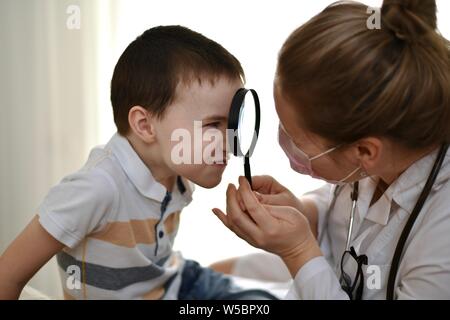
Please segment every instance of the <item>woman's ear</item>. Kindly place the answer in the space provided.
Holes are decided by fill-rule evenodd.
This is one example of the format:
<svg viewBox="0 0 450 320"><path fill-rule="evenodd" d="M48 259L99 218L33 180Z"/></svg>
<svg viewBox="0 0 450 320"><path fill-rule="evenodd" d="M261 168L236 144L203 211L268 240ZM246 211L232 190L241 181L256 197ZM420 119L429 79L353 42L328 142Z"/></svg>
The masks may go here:
<svg viewBox="0 0 450 320"><path fill-rule="evenodd" d="M143 142L148 143L153 143L156 139L156 132L154 124L154 119L150 112L144 108L140 106L133 106L130 110L128 114L128 120L130 128L134 134L138 136Z"/></svg>
<svg viewBox="0 0 450 320"><path fill-rule="evenodd" d="M378 138L374 137L368 137L362 139L358 141L357 146L357 157L359 160L363 169L367 172L371 172L375 170L372 169L378 168L380 164L380 160L382 156L384 146L382 141Z"/></svg>

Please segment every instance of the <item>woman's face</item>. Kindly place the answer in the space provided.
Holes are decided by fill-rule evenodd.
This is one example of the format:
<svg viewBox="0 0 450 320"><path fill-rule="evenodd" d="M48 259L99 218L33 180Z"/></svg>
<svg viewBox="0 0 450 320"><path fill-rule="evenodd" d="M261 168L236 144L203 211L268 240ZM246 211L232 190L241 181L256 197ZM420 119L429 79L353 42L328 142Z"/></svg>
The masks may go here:
<svg viewBox="0 0 450 320"><path fill-rule="evenodd" d="M274 90L274 98L276 110L282 125L287 133L292 139L295 145L307 154L310 158L320 154L335 146L326 141L325 139L302 128L298 120L299 118L298 110L284 98L279 87L275 83ZM312 168L315 174L327 180L333 180L338 181L349 175L352 171L356 169L359 165L355 152L347 148L341 147L330 153L322 156L312 161ZM356 175L352 175L346 182L354 181Z"/></svg>

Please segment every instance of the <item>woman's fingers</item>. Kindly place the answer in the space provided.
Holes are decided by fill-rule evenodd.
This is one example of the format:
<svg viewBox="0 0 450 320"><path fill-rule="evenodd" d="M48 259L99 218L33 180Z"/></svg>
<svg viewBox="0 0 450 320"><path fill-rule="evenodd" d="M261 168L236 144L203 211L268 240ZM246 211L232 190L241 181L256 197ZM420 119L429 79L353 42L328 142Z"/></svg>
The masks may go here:
<svg viewBox="0 0 450 320"><path fill-rule="evenodd" d="M240 181L241 185L239 191L232 185L229 185L227 192L227 207L226 214L220 210L215 208L213 211L223 224L245 241L254 246L276 254L282 257L291 257L307 245L315 240L307 220L298 210L290 206L279 206L263 205L258 202L246 180ZM240 193L248 212L241 210L237 200L238 192Z"/></svg>
<svg viewBox="0 0 450 320"><path fill-rule="evenodd" d="M270 215L279 220L283 220L288 222L290 221L298 215L300 214L297 210L291 207L284 206L280 206L264 205L265 208Z"/></svg>
<svg viewBox="0 0 450 320"><path fill-rule="evenodd" d="M284 196L282 195L284 194L262 194L256 191L254 191L254 193L259 202L263 204L274 205L283 205L286 201Z"/></svg>
<svg viewBox="0 0 450 320"><path fill-rule="evenodd" d="M270 227L271 219L270 215L268 215L263 206L259 202L253 191L252 191L248 182L245 177L239 177L239 181L240 185L238 191L243 202L247 212L256 223L259 227L264 228Z"/></svg>
<svg viewBox="0 0 450 320"><path fill-rule="evenodd" d="M265 208L270 215L275 218L278 222L282 224L291 226L300 225L308 226L308 229L310 229L310 225L308 219L300 212L296 209L292 207L288 207L276 206L265 205Z"/></svg>
<svg viewBox="0 0 450 320"><path fill-rule="evenodd" d="M236 224L229 220L228 216L219 209L215 207L212 211L226 227L234 233L240 238L246 241L252 245L255 245L256 242L254 238L255 236L244 231Z"/></svg>
<svg viewBox="0 0 450 320"><path fill-rule="evenodd" d="M267 175L261 175L259 176L253 176L252 179L252 184L253 190L263 194L277 194L287 189L282 185L275 179L271 176Z"/></svg>
<svg viewBox="0 0 450 320"><path fill-rule="evenodd" d="M270 193L272 184L273 178L267 175L261 175L259 176L252 176L252 184L253 190L254 190L262 194L266 194Z"/></svg>
<svg viewBox="0 0 450 320"><path fill-rule="evenodd" d="M221 211L221 210L217 208L213 208L212 211L219 219L227 228L230 228L226 214Z"/></svg>
<svg viewBox="0 0 450 320"><path fill-rule="evenodd" d="M246 208L244 204L241 196L239 192L237 192L236 195L237 200L241 210L244 211L246 211Z"/></svg>
<svg viewBox="0 0 450 320"><path fill-rule="evenodd" d="M231 227L235 226L240 229L243 233L248 234L251 238L255 238L260 234L260 230L256 224L247 213L245 210L242 210L238 202L237 195L237 191L234 185L230 184L227 189L226 195L227 197L227 214L228 222Z"/></svg>

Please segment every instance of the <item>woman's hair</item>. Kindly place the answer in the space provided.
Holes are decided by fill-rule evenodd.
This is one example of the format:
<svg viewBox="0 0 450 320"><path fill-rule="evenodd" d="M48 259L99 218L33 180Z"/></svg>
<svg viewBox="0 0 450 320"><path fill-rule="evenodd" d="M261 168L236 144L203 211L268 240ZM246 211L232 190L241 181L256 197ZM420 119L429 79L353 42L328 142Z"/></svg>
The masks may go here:
<svg viewBox="0 0 450 320"><path fill-rule="evenodd" d="M374 12L371 8L356 2L338 2L328 7L292 33L284 44L280 52L277 70L277 85L286 100L298 110L298 121L308 130L336 144L352 143L364 137L373 136L390 138L408 148L419 149L450 141L450 44L436 29L436 4L434 0L384 0L381 10ZM368 19L381 12L380 28L369 29Z"/></svg>

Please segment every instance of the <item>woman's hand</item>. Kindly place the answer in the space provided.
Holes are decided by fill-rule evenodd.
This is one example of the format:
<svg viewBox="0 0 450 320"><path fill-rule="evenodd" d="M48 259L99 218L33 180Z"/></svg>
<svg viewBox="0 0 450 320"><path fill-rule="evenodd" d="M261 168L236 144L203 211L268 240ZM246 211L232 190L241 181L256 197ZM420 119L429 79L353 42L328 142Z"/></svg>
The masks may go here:
<svg viewBox="0 0 450 320"><path fill-rule="evenodd" d="M302 212L303 210L301 201L288 189L272 177L268 175L263 175L259 176L253 176L252 179L253 191L254 189L257 198L261 204L273 205L280 206L288 206L296 208L298 211Z"/></svg>
<svg viewBox="0 0 450 320"><path fill-rule="evenodd" d="M317 210L315 204L309 199L299 199L288 189L272 177L267 175L263 175L261 176L253 176L252 181L253 189L258 200L262 204L277 206L287 206L295 208L303 214L308 220L312 231L315 237L317 237L318 229L318 223Z"/></svg>
<svg viewBox="0 0 450 320"><path fill-rule="evenodd" d="M286 264L292 275L294 277L300 268L308 261L315 257L322 255L320 249L310 228L308 221L304 215L295 208L290 206L281 206L262 204L250 187L247 181L244 177L239 177L240 188L237 191L234 185L230 184L227 190L227 214L216 208L213 211L223 224L241 238L254 246L276 254L280 256Z"/></svg>

